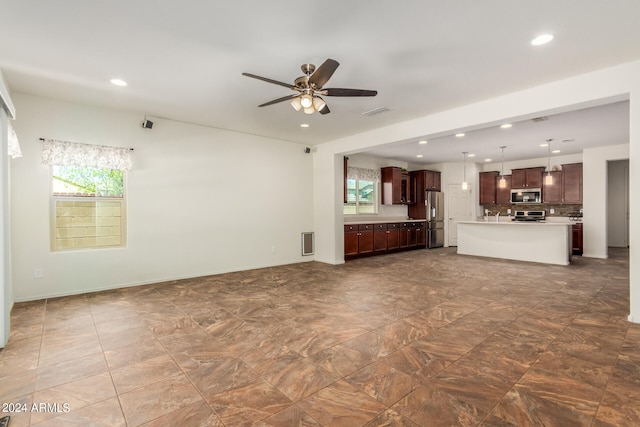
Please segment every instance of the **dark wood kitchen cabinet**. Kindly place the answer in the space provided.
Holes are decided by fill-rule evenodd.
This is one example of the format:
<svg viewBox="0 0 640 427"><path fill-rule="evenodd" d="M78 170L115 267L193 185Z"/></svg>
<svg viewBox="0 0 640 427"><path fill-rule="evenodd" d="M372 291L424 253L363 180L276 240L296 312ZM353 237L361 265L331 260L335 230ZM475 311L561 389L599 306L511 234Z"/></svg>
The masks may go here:
<svg viewBox="0 0 640 427"><path fill-rule="evenodd" d="M574 163L572 164L563 164L562 167L563 180L562 185L562 198L563 203L572 204L583 204L583 163Z"/></svg>
<svg viewBox="0 0 640 427"><path fill-rule="evenodd" d="M423 220L422 221L409 222L365 224L358 224L344 225L344 251L345 259L351 259L365 256L380 255L397 251L402 250L426 248L426 224Z"/></svg>
<svg viewBox="0 0 640 427"><path fill-rule="evenodd" d="M392 251L396 250L400 248L400 240L399 242L400 234L400 223L387 223L387 250Z"/></svg>
<svg viewBox="0 0 640 427"><path fill-rule="evenodd" d="M387 224L373 224L374 229L373 252L386 252L388 249L388 230Z"/></svg>
<svg viewBox="0 0 640 427"><path fill-rule="evenodd" d="M479 173L479 205L492 205L496 204L496 186L499 173L495 171L491 171L489 172L483 172Z"/></svg>
<svg viewBox="0 0 640 427"><path fill-rule="evenodd" d="M573 224L572 229L572 240L573 254L578 255L583 255L583 224L578 222Z"/></svg>
<svg viewBox="0 0 640 427"><path fill-rule="evenodd" d="M424 170L424 191L436 191L441 192L441 173L437 171Z"/></svg>
<svg viewBox="0 0 640 427"><path fill-rule="evenodd" d="M500 188L499 182L500 184L501 177L499 176L496 177L496 204L511 204L511 175L504 175L505 183L506 184L504 188Z"/></svg>
<svg viewBox="0 0 640 427"><path fill-rule="evenodd" d="M348 202L347 191L348 168L348 157L344 156L343 157L343 201L345 204Z"/></svg>
<svg viewBox="0 0 640 427"><path fill-rule="evenodd" d="M543 203L562 203L563 199L562 195L563 181L563 175L562 171L552 171L548 172L552 178L552 183L550 184L545 183L542 189L542 197ZM546 177L547 173L544 174Z"/></svg>
<svg viewBox="0 0 640 427"><path fill-rule="evenodd" d="M420 222L416 223L413 223L412 227L416 230L417 242L417 247L425 247L426 243L426 223L424 222Z"/></svg>
<svg viewBox="0 0 640 427"><path fill-rule="evenodd" d="M415 195L415 203L408 206L408 216L411 218L422 219L426 219L425 192L425 184L426 180L425 175L427 171L423 170L419 170L410 172L410 176Z"/></svg>
<svg viewBox="0 0 640 427"><path fill-rule="evenodd" d="M423 170L411 171L410 175L412 186L412 199L413 203L408 206L408 217L416 219L426 219L425 192L428 191L441 191L441 173L436 171Z"/></svg>
<svg viewBox="0 0 640 427"><path fill-rule="evenodd" d="M344 225L344 248L345 258L358 256L373 253L374 249L374 231L373 224L362 224L358 225Z"/></svg>
<svg viewBox="0 0 640 427"><path fill-rule="evenodd" d="M542 188L543 179L542 175L545 168L543 167L535 167L531 168L512 169L512 189L537 188Z"/></svg>
<svg viewBox="0 0 640 427"><path fill-rule="evenodd" d="M381 168L382 196L382 204L388 205L395 204L408 204L412 203L411 198L411 180L408 172L398 167L387 167Z"/></svg>
<svg viewBox="0 0 640 427"><path fill-rule="evenodd" d="M344 225L344 253L345 257L350 257L358 255L358 225Z"/></svg>

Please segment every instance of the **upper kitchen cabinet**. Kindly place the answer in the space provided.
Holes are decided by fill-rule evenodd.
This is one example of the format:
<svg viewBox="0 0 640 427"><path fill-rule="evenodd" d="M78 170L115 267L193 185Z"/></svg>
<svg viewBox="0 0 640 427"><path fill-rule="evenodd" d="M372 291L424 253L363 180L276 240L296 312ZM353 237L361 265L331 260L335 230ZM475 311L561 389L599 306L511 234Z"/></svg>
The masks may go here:
<svg viewBox="0 0 640 427"><path fill-rule="evenodd" d="M494 171L488 172L479 172L479 205L491 205L496 204L496 189L499 172Z"/></svg>
<svg viewBox="0 0 640 427"><path fill-rule="evenodd" d="M388 205L395 204L408 204L412 203L411 194L411 180L408 172L398 167L385 167L381 169L382 193L382 204Z"/></svg>
<svg viewBox="0 0 640 427"><path fill-rule="evenodd" d="M500 188L500 176L496 176L496 204L511 204L511 192L512 184L511 186L512 179L511 175L504 175L505 183L506 184L504 188Z"/></svg>
<svg viewBox="0 0 640 427"><path fill-rule="evenodd" d="M583 204L583 199L582 195L583 191L583 163L574 163L572 164L562 164L562 171L563 176L562 185L562 191L563 203L572 204Z"/></svg>
<svg viewBox="0 0 640 427"><path fill-rule="evenodd" d="M533 188L542 188L543 179L542 174L543 176L544 167L533 167L535 168L512 169L512 189Z"/></svg>
<svg viewBox="0 0 640 427"><path fill-rule="evenodd" d="M409 205L408 212L409 217L416 219L426 219L425 194L426 191L441 191L441 173L436 171L422 170L410 171L411 185L411 197L412 204Z"/></svg>
<svg viewBox="0 0 640 427"><path fill-rule="evenodd" d="M441 173L436 171L423 170L424 174L425 190L428 191L436 191L441 192Z"/></svg>
<svg viewBox="0 0 640 427"><path fill-rule="evenodd" d="M552 184L545 184L542 190L542 199L543 203L561 203L563 198L562 195L563 180L563 176L562 171L550 171L549 173L552 178Z"/></svg>

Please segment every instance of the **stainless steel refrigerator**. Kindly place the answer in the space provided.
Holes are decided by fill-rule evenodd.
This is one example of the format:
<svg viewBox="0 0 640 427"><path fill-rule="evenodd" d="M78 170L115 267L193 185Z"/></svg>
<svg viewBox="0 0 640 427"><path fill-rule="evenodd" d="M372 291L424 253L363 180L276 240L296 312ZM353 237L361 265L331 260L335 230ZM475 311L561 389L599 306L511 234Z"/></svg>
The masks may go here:
<svg viewBox="0 0 640 427"><path fill-rule="evenodd" d="M444 192L426 191L425 203L426 207L427 230L426 242L427 248L443 247L444 243Z"/></svg>

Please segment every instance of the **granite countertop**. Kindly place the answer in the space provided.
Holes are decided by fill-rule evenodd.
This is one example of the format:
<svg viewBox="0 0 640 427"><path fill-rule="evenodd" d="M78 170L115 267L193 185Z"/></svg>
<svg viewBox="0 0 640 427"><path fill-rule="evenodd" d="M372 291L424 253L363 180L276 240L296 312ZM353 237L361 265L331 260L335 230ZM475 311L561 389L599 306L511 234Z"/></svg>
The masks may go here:
<svg viewBox="0 0 640 427"><path fill-rule="evenodd" d="M499 225L504 225L513 226L517 225L534 226L571 226L574 224L571 222L550 222L542 221L538 222L534 221L501 221L497 222L495 219L486 221L483 219L481 220L457 221L458 224L474 224Z"/></svg>
<svg viewBox="0 0 640 427"><path fill-rule="evenodd" d="M347 225L374 224L383 223L394 223L417 222L426 222L426 219L405 219L387 218L389 219L367 220L359 220L350 221L346 219L344 220L344 224Z"/></svg>

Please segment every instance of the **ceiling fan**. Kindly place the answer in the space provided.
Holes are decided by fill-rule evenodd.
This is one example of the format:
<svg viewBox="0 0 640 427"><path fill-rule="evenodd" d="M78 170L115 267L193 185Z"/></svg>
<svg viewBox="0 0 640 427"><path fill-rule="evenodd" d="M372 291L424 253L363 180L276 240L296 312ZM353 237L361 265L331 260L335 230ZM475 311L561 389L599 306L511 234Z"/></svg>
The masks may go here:
<svg viewBox="0 0 640 427"><path fill-rule="evenodd" d="M343 88L322 88L331 77L339 65L338 62L332 59L328 59L316 69L315 64L303 64L301 68L304 75L296 79L293 84L289 84L264 77L248 73L241 73L245 76L286 87L296 92L296 93L273 100L260 105L262 107L275 104L289 100L291 104L296 111L302 109L307 114L311 114L317 111L321 114L328 114L330 111L326 103L321 96L352 97L376 96L378 91L372 90L351 89Z"/></svg>

